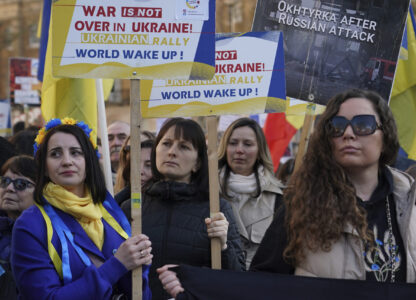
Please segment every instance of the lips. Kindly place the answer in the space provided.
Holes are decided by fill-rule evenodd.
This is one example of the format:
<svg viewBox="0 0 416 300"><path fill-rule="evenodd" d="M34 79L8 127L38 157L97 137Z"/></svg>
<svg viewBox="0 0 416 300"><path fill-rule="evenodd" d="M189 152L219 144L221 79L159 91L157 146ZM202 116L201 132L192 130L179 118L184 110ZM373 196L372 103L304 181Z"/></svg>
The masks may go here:
<svg viewBox="0 0 416 300"><path fill-rule="evenodd" d="M339 151L346 153L354 153L358 151L359 151L359 149L353 146L345 146Z"/></svg>
<svg viewBox="0 0 416 300"><path fill-rule="evenodd" d="M65 176L69 176L72 175L76 173L75 171L65 171L58 174Z"/></svg>
<svg viewBox="0 0 416 300"><path fill-rule="evenodd" d="M179 165L175 162L171 161L167 161L163 163L166 165L171 166L177 166Z"/></svg>

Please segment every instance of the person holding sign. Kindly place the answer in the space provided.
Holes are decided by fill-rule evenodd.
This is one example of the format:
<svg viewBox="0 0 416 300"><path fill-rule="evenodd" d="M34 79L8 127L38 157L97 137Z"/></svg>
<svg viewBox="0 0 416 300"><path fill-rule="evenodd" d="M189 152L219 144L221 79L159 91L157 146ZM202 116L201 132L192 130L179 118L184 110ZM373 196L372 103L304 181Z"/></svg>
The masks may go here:
<svg viewBox="0 0 416 300"><path fill-rule="evenodd" d="M331 278L381 281L386 282L416 282L416 230L415 187L414 180L407 174L389 167L395 160L399 147L395 121L386 101L374 92L354 89L338 94L330 100L310 139L308 150L300 168L292 176L284 197L285 207L279 210L273 222L267 231L251 265L252 270Z"/></svg>
<svg viewBox="0 0 416 300"><path fill-rule="evenodd" d="M142 234L129 238L131 232L129 222L110 194L106 191L104 178L99 165L96 145L90 134L92 130L84 123L69 118L51 120L40 130L35 142L35 156L39 165L34 195L36 205L26 210L17 220L13 229L11 264L21 298L30 299L34 297L38 299L109 299L122 295L131 298L131 275L129 271L141 266L143 267L143 299L150 300L151 296L147 283L147 273L152 260L151 243L146 235Z"/></svg>
<svg viewBox="0 0 416 300"><path fill-rule="evenodd" d="M273 173L273 163L263 131L256 121L249 118L241 118L234 121L226 130L220 142L219 149L219 160L221 193L224 198L230 201L238 227L244 249L246 253L246 265L248 269L255 253L267 229L272 222L275 209L282 200L282 183L276 179Z"/></svg>
<svg viewBox="0 0 416 300"><path fill-rule="evenodd" d="M208 267L211 265L210 238L219 238L222 246L222 265L224 269L244 270L244 260L237 227L235 223L230 205L224 199L220 200L220 213L214 214L210 217L208 175L208 165L207 148L204 134L200 126L194 120L179 118L172 118L165 122L156 138L151 155L151 164L153 177L148 184L143 196L142 220L143 232L148 235L152 242L154 258L149 277L150 285L154 299L167 299L171 297L166 293L157 277L156 269L168 264L185 264Z"/></svg>

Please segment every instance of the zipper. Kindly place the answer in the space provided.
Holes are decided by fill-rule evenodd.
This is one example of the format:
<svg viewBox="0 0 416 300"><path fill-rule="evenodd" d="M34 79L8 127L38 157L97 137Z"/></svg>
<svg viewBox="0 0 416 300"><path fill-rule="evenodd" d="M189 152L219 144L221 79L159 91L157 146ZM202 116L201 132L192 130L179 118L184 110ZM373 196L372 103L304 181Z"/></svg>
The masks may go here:
<svg viewBox="0 0 416 300"><path fill-rule="evenodd" d="M161 262L161 263L160 267L166 264L167 258L167 240L170 226L173 209L172 201L171 196L170 190L171 188L169 184L167 191L167 202L166 200L167 205L167 209L166 222L162 237Z"/></svg>

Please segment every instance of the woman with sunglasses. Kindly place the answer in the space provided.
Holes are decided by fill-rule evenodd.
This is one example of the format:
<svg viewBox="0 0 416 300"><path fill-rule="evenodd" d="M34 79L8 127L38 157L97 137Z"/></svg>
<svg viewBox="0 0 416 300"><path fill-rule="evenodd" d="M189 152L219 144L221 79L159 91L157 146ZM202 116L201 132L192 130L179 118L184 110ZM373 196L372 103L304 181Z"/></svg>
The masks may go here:
<svg viewBox="0 0 416 300"><path fill-rule="evenodd" d="M13 157L6 161L2 167L0 173L0 211L5 214L0 216L0 299L17 299L17 293L16 286L12 275L10 263L11 245L12 229L15 221L23 211L34 204L34 192L36 172L36 165L33 159L28 156L22 155Z"/></svg>
<svg viewBox="0 0 416 300"><path fill-rule="evenodd" d="M28 209L18 218L13 229L12 251L11 264L21 299L116 299L124 295L128 300L131 296L131 275L130 271L142 265L143 271L143 299L149 300L151 296L147 284L147 272L152 260L151 244L147 236L142 234L130 237L131 232L129 222L112 197L106 190L98 159L98 151L88 125L69 118L51 120L40 130L35 143L35 157L38 162L37 179L34 194L35 205Z"/></svg>
<svg viewBox="0 0 416 300"><path fill-rule="evenodd" d="M395 161L399 146L395 121L386 101L374 92L361 90L349 90L334 97L330 100L311 137L307 153L299 170L293 174L284 197L285 205L277 214L272 224L269 228L253 260L252 270L331 278L350 279L390 282L416 282L416 229L415 189L414 180L408 175L388 166Z"/></svg>

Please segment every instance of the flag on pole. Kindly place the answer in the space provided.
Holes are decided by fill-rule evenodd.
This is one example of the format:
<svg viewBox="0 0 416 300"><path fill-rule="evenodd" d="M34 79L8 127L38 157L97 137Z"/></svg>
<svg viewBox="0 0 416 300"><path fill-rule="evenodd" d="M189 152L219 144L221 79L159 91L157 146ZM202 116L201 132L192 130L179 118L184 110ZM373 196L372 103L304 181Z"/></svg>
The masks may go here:
<svg viewBox="0 0 416 300"><path fill-rule="evenodd" d="M402 47L400 57L398 63L390 101L390 107L396 120L398 131L400 145L407 154L409 158L416 159L416 122L414 121L416 117L416 40L415 29L416 25L412 8L410 5L406 26L402 43Z"/></svg>
<svg viewBox="0 0 416 300"><path fill-rule="evenodd" d="M95 83L95 79L54 78L52 75L52 37L51 12L52 0L44 0L42 9L41 32L41 41L39 57L38 79L43 82L41 94L41 109L43 118L47 121L53 118L58 118L71 117L77 120L81 120L87 123L93 129L95 134L97 131L97 99ZM103 80L104 94L105 99L109 96L113 85L113 80L108 79Z"/></svg>
<svg viewBox="0 0 416 300"><path fill-rule="evenodd" d="M293 136L297 130L293 125L286 120L285 113L272 113L268 114L263 128L272 158L275 173L279 165L280 160Z"/></svg>

